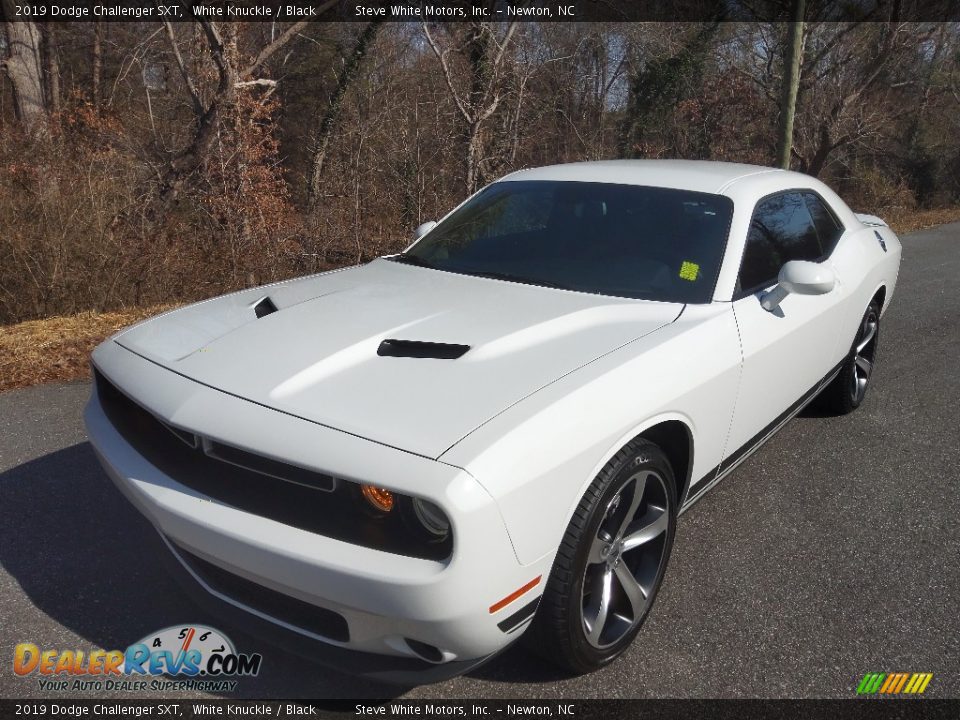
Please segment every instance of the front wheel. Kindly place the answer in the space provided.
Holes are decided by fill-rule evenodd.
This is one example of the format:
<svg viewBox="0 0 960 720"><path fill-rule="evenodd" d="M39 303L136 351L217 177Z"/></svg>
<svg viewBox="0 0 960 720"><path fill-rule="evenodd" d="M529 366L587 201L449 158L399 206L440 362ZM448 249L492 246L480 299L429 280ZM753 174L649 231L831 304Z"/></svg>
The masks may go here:
<svg viewBox="0 0 960 720"><path fill-rule="evenodd" d="M673 472L665 455L656 445L638 438L617 453L597 476L582 499L565 533L534 622L527 635L538 653L576 673L585 673L606 665L624 652L637 634L651 608L665 572L675 533L677 499Z"/></svg>

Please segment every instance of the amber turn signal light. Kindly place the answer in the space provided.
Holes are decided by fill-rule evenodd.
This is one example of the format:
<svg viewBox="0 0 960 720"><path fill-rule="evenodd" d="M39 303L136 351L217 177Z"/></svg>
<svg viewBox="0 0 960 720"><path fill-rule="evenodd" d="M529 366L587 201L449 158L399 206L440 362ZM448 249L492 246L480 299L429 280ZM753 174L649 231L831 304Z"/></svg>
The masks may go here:
<svg viewBox="0 0 960 720"><path fill-rule="evenodd" d="M388 490L370 485L362 485L362 495L372 507L381 512L390 512L393 508L395 504L394 495Z"/></svg>

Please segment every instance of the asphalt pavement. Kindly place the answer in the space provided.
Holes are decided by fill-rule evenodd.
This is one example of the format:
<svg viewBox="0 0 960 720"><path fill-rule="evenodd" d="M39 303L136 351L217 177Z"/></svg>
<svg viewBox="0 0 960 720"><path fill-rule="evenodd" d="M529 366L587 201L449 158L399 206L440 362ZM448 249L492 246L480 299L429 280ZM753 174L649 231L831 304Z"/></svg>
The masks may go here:
<svg viewBox="0 0 960 720"><path fill-rule="evenodd" d="M960 698L960 337L960 223L906 235L899 287L882 324L878 366L864 406L848 417L799 416L681 518L665 583L644 628L628 653L610 667L585 677L567 677L518 646L467 676L432 685L401 689L340 675L247 636L239 629L223 627L241 651L264 654L260 676L243 680L230 698L415 698L812 697L850 698L865 672L933 672L926 696ZM30 641L46 649L121 649L152 631L182 623L223 624L196 608L165 573L146 540L152 530L104 476L84 435L81 416L89 384L44 385L0 395L0 697L68 697L73 693L41 691L36 676L18 677L11 671L14 644ZM120 692L101 695L141 698Z"/></svg>

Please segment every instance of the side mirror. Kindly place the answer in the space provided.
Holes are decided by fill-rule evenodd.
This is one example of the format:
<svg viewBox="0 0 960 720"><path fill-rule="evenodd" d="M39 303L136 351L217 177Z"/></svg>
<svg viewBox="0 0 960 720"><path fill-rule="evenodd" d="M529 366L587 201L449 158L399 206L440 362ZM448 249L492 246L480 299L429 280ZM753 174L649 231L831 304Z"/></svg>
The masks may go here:
<svg viewBox="0 0 960 720"><path fill-rule="evenodd" d="M763 294L760 299L761 305L766 311L772 311L776 309L789 293L804 295L820 295L828 293L835 287L836 279L832 269L825 265L808 261L795 260L788 262L782 267L778 276L778 284L771 290Z"/></svg>
<svg viewBox="0 0 960 720"><path fill-rule="evenodd" d="M437 221L428 221L418 226L414 231L414 241L418 240L425 235L437 225Z"/></svg>

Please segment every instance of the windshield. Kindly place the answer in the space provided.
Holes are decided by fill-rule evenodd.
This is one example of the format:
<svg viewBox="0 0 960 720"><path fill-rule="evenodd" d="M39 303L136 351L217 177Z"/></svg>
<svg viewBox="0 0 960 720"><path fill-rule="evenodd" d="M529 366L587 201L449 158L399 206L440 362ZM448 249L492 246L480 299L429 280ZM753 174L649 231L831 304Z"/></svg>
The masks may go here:
<svg viewBox="0 0 960 720"><path fill-rule="evenodd" d="M709 303L725 248L733 206L728 198L717 195L651 187L604 183L553 181L505 181L491 185L463 205L406 252L390 259L448 271L606 295L684 303Z"/></svg>

